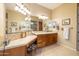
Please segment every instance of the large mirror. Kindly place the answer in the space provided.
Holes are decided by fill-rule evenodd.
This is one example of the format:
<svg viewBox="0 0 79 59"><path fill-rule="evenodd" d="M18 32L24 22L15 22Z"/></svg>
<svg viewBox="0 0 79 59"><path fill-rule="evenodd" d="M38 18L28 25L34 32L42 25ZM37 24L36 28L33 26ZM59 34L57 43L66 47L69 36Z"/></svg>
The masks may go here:
<svg viewBox="0 0 79 59"><path fill-rule="evenodd" d="M29 21L24 19L28 16L23 15L20 13L16 11L12 10L10 10L6 9L7 23L7 31L5 32L10 33L14 33L26 31L26 32L29 31L42 31L43 29L43 21L39 19L37 18L39 17L34 16L30 16L31 20Z"/></svg>

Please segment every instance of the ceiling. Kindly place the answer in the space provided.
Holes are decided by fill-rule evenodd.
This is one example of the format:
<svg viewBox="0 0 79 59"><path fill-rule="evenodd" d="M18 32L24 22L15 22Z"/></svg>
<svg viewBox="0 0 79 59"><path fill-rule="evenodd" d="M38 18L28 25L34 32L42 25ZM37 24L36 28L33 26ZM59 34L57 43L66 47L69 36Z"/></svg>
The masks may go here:
<svg viewBox="0 0 79 59"><path fill-rule="evenodd" d="M13 3L5 3L5 8L10 10L14 10L14 7L17 6Z"/></svg>
<svg viewBox="0 0 79 59"><path fill-rule="evenodd" d="M61 3L37 3L40 5L49 9L53 9L58 7L59 6L63 4Z"/></svg>
<svg viewBox="0 0 79 59"><path fill-rule="evenodd" d="M49 9L53 9L58 7L59 6L63 4L61 3L37 3L37 4ZM14 3L6 3L5 5L7 9L13 10L15 5Z"/></svg>

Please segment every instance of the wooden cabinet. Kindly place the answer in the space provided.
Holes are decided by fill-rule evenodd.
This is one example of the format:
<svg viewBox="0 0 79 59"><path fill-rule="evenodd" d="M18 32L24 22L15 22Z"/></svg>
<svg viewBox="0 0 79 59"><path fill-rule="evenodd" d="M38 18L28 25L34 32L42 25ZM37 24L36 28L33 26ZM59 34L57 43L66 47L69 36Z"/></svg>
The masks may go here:
<svg viewBox="0 0 79 59"><path fill-rule="evenodd" d="M26 46L20 46L22 47L11 48L13 49L8 49L4 51L0 51L0 56L23 56L27 55L27 51L26 48L27 50Z"/></svg>
<svg viewBox="0 0 79 59"><path fill-rule="evenodd" d="M28 49L30 46L35 47L35 49L33 48L32 47L33 51L37 48L33 45L35 44L37 47L36 43L36 39L32 41L31 41L27 44L26 45L13 48L5 49L5 52L4 50L0 51L0 56L27 56L31 54L28 53ZM31 52L32 52L32 51L31 50Z"/></svg>
<svg viewBox="0 0 79 59"><path fill-rule="evenodd" d="M47 45L53 44L57 42L57 33L53 33L55 34L48 34L47 39L48 37L47 41Z"/></svg>
<svg viewBox="0 0 79 59"><path fill-rule="evenodd" d="M27 55L27 53L26 46L20 46L22 47L18 47L10 49L5 50L4 56L23 56Z"/></svg>
<svg viewBox="0 0 79 59"><path fill-rule="evenodd" d="M52 33L54 34L44 34L38 35L37 42L37 47L39 48L49 45L53 44L57 42L57 33Z"/></svg>
<svg viewBox="0 0 79 59"><path fill-rule="evenodd" d="M37 41L37 45L38 47L42 47L46 46L46 38L47 40L46 35L38 35Z"/></svg>
<svg viewBox="0 0 79 59"><path fill-rule="evenodd" d="M0 56L3 56L3 51L1 49L0 54Z"/></svg>

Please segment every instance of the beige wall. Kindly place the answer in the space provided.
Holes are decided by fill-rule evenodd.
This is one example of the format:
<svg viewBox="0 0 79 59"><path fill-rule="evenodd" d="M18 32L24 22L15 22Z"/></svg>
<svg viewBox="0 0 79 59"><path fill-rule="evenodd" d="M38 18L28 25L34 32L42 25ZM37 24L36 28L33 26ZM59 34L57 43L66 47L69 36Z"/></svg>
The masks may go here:
<svg viewBox="0 0 79 59"><path fill-rule="evenodd" d="M51 11L53 10L50 10L44 7L34 3L27 3L26 6L31 12L33 15L44 15L48 17L49 17L50 20L52 16L50 15L52 14Z"/></svg>
<svg viewBox="0 0 79 59"><path fill-rule="evenodd" d="M0 4L0 44L1 46L3 39L4 41L5 29L5 9L4 4Z"/></svg>
<svg viewBox="0 0 79 59"><path fill-rule="evenodd" d="M64 4L53 10L52 11L52 19L57 21L58 22L60 27L59 34L59 39L58 39L60 43L61 43L66 46L70 47L74 49L76 48L76 44L77 36L76 37L77 32L76 34L77 30L76 28L77 26L77 4L73 3L75 4L70 4L72 3L68 4ZM64 26L62 26L62 20L64 19L70 18L71 20L70 24L71 22L70 27L72 27L74 28L70 30L70 39L68 40L63 39L63 31L60 29Z"/></svg>

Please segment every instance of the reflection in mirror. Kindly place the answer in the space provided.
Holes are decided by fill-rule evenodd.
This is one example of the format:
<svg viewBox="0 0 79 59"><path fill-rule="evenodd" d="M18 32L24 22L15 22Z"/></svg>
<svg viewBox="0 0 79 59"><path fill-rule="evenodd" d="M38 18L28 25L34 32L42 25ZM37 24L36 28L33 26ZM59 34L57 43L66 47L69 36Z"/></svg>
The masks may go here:
<svg viewBox="0 0 79 59"><path fill-rule="evenodd" d="M47 20L43 22L44 24L44 29L42 30L47 31L53 32L51 31L59 30L59 26L57 22L55 21L49 20Z"/></svg>
<svg viewBox="0 0 79 59"><path fill-rule="evenodd" d="M34 16L30 16L31 20L30 20L27 18L25 17L29 17L24 15L23 15L15 11L9 10L7 10L8 17L7 22L7 32L10 33L14 33L28 31L28 30L31 31L29 30L36 31L42 31L43 27L42 29L43 25L42 22L43 24L42 20L38 19L38 17Z"/></svg>

